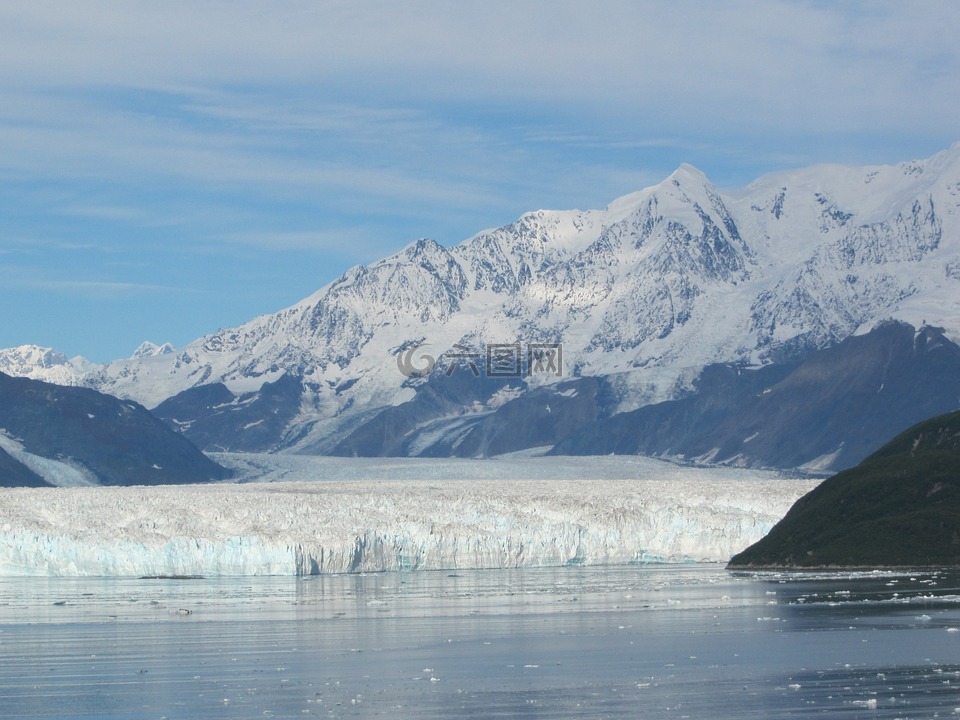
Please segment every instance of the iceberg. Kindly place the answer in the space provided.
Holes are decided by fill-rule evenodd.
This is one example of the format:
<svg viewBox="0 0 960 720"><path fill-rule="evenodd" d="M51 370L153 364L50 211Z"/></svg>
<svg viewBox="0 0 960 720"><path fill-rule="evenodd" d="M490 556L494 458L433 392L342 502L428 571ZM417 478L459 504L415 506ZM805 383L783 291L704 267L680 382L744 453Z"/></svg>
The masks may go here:
<svg viewBox="0 0 960 720"><path fill-rule="evenodd" d="M358 479L144 487L21 488L0 490L0 576L187 576L304 575L331 573L675 562L723 562L763 536L797 499L817 485L819 479L787 479L759 471L686 469L650 460L651 468L670 467L669 477L585 480L563 479Z"/></svg>

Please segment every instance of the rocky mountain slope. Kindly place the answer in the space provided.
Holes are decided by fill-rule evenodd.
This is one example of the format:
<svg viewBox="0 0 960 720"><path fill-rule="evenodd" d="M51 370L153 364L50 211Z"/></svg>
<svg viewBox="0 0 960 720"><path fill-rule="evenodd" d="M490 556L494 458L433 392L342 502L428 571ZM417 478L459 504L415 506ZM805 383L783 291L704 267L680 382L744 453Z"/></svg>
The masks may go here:
<svg viewBox="0 0 960 720"><path fill-rule="evenodd" d="M922 422L895 438L855 467L833 476L799 500L765 538L730 559L730 567L905 566L960 566L960 412L954 412Z"/></svg>
<svg viewBox="0 0 960 720"><path fill-rule="evenodd" d="M919 421L960 407L960 348L942 335L942 328L923 327L918 331L906 323L889 322L864 335L852 336L834 346L808 354L802 361L754 368L726 364L709 366L695 381L695 391L681 399L647 406L590 423L558 442L553 453L575 455L628 454L665 455L705 462L808 468L815 471L852 466L870 454L887 439Z"/></svg>
<svg viewBox="0 0 960 720"><path fill-rule="evenodd" d="M422 239L383 261L355 268L296 305L237 327L218 331L174 352L141 354L82 374L83 384L155 407L186 391L163 411L172 424L211 448L309 451L438 453L459 445L456 429L511 404L514 425L503 433L527 437L525 444L553 445L559 432L528 432L541 426L518 405L529 394L532 411L545 412L535 393L564 392L570 413L583 411L558 384L592 377L598 393L592 421L687 396L705 367L715 364L786 367L890 319L943 328L946 339L960 340L960 148L960 144L923 161L872 167L821 166L763 177L740 191L719 190L697 169L684 165L663 182L617 200L601 211L535 211L504 227L482 232L451 249ZM420 375L398 361L414 351L421 361L436 360L431 372ZM210 406L209 391L195 388L220 383L227 393ZM287 403L277 407L274 387L282 377ZM489 454L502 445L476 442L477 454ZM403 427L385 427L402 406ZM430 428L445 439L438 444L425 437ZM553 365L543 361L543 348L551 348Z"/></svg>

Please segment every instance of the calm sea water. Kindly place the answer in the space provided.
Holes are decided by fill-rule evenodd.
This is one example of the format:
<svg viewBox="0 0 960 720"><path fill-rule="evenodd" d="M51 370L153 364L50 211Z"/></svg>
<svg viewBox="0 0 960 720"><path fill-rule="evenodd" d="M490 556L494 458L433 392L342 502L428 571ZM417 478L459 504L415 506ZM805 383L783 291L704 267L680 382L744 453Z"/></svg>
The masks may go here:
<svg viewBox="0 0 960 720"><path fill-rule="evenodd" d="M960 717L960 585L954 573L736 574L711 565L435 572L291 578L159 580L111 579L0 579L0 718L261 718L265 717L514 718L921 718Z"/></svg>

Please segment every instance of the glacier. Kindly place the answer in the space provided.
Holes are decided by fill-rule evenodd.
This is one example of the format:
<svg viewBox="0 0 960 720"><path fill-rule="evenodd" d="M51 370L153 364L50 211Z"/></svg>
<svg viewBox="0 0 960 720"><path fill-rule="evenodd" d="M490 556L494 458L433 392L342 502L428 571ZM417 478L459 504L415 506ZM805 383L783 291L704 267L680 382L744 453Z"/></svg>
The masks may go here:
<svg viewBox="0 0 960 720"><path fill-rule="evenodd" d="M304 575L334 573L704 561L722 562L764 536L798 498L816 486L820 479L789 479L767 471L685 467L649 459L584 459L579 467L554 459L501 460L499 464L442 461L437 463L360 463L326 458L291 457L263 460L258 481L185 486L12 489L0 490L0 576L193 576ZM596 474L582 475L590 462ZM271 462L273 472L261 472Z"/></svg>

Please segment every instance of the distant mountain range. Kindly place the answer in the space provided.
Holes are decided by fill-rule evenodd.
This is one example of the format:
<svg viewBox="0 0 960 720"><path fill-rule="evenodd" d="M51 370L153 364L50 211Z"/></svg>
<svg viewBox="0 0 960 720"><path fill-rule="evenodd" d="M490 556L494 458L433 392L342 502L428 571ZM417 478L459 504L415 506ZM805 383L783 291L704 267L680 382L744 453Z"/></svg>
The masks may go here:
<svg viewBox="0 0 960 720"><path fill-rule="evenodd" d="M661 183L619 199L600 211L535 211L502 228L484 231L450 249L424 238L381 262L356 267L295 306L198 339L182 349L142 348L133 357L90 368L77 361L29 363L44 353L25 348L0 352L0 370L78 384L141 402L203 448L316 453L485 456L507 452L637 452L727 463L838 469L856 462L877 442L927 415L960 407L954 371L960 320L960 144L926 160L874 167L820 166L766 176L737 191L720 190L695 168L685 165Z"/></svg>
<svg viewBox="0 0 960 720"><path fill-rule="evenodd" d="M55 350L32 345L0 350L0 372L11 376L42 380L62 385L81 385L85 375L100 368L80 355L72 359Z"/></svg>

